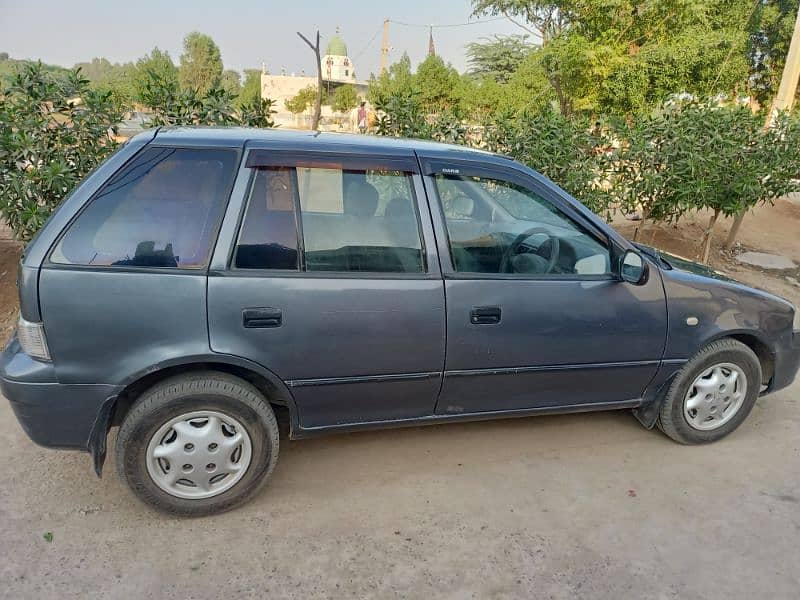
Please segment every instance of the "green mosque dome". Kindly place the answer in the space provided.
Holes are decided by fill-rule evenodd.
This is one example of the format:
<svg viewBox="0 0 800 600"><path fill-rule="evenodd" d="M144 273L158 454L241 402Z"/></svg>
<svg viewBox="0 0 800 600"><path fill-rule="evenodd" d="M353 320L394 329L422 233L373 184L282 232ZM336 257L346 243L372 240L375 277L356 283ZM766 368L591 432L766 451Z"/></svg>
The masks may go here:
<svg viewBox="0 0 800 600"><path fill-rule="evenodd" d="M338 27L337 32L330 40L327 46L326 54L334 56L348 56L347 49L346 45L339 35Z"/></svg>

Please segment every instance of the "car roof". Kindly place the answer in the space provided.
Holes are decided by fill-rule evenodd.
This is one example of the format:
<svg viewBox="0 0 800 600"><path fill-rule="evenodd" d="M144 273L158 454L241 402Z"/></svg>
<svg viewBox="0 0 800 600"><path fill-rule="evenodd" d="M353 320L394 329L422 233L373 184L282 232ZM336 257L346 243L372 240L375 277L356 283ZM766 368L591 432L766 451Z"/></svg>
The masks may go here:
<svg viewBox="0 0 800 600"><path fill-rule="evenodd" d="M507 158L487 151L468 147L416 139L328 132L316 132L305 130L247 128L243 127L163 127L158 129L153 142L157 144L228 147L278 148L297 151L340 151L392 155L410 155L414 152L455 155L459 154L465 157L480 158Z"/></svg>

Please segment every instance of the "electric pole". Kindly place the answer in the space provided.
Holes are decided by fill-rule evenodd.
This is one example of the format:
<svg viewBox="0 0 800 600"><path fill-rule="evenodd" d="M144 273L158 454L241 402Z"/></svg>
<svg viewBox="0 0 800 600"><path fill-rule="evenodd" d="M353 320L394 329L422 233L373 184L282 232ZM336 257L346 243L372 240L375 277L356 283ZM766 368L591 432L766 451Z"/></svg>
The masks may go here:
<svg viewBox="0 0 800 600"><path fill-rule="evenodd" d="M389 27L389 19L385 18L383 24L383 30L381 50L380 75L386 71L388 59L389 47L388 37Z"/></svg>
<svg viewBox="0 0 800 600"><path fill-rule="evenodd" d="M792 38L790 44L778 92L773 101L771 109L769 113L766 125L767 127L772 125L779 111L790 111L793 105L800 75L800 11L798 11Z"/></svg>
<svg viewBox="0 0 800 600"><path fill-rule="evenodd" d="M772 126L780 111L788 111L792 109L800 78L800 9L796 17L795 25L778 91L768 112L765 124L765 129ZM743 220L745 213L740 213L735 218L724 246L725 250L730 250L734 244Z"/></svg>

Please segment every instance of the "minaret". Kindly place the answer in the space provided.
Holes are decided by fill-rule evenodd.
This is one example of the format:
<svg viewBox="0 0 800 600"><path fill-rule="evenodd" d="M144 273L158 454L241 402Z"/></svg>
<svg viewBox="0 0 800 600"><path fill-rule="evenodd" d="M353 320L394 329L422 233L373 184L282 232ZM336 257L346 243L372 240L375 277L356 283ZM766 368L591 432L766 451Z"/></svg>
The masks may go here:
<svg viewBox="0 0 800 600"><path fill-rule="evenodd" d="M428 55L431 56L435 56L435 49L434 42L432 34L432 27L431 25L429 32L429 42Z"/></svg>

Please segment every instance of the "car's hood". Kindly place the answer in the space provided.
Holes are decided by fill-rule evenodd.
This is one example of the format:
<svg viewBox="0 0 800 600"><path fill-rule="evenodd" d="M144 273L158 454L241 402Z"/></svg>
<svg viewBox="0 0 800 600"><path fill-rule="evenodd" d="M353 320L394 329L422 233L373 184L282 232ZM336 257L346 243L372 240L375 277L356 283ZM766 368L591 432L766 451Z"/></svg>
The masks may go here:
<svg viewBox="0 0 800 600"><path fill-rule="evenodd" d="M702 276L729 282L741 283L704 264L696 262L681 256L675 255L653 247L642 244L636 243L634 244L648 255L656 257L664 268L670 269L674 269Z"/></svg>

